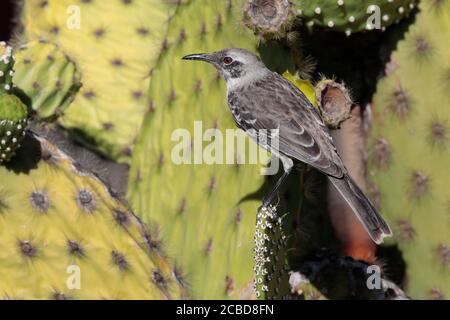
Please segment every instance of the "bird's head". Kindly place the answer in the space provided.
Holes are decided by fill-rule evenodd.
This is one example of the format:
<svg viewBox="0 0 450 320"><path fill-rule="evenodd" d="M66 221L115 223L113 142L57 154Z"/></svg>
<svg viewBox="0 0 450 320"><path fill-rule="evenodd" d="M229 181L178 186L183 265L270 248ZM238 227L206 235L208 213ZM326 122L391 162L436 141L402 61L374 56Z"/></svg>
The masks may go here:
<svg viewBox="0 0 450 320"><path fill-rule="evenodd" d="M258 56L251 52L243 49L231 48L208 54L204 53L198 54L191 54L183 57L184 60L197 60L209 63L216 67L222 75L227 81L244 80L250 81L260 75L263 71L267 70L265 66Z"/></svg>

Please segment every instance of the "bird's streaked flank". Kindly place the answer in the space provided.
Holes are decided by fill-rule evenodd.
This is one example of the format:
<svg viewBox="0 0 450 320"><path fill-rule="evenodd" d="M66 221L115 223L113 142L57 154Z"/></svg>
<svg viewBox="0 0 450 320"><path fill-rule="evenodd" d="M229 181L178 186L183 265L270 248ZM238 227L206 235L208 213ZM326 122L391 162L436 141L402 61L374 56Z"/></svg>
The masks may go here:
<svg viewBox="0 0 450 320"><path fill-rule="evenodd" d="M246 50L232 48L209 54L193 54L183 57L184 60L198 60L208 62L217 68L226 81L228 103L236 123L243 130L262 147L267 149L279 158L283 164L284 173L273 189L263 200L263 207L267 207L273 199L282 184L298 161L306 163L327 175L330 180L351 207L373 240L377 244L382 243L383 238L392 234L390 228L361 190L349 175L334 145L331 137L320 115L301 91L293 84L278 74L267 69L263 62L254 54ZM278 137L261 137L257 134L262 130L269 134L273 129L278 129ZM278 151L271 147L271 139L276 139L279 146Z"/></svg>

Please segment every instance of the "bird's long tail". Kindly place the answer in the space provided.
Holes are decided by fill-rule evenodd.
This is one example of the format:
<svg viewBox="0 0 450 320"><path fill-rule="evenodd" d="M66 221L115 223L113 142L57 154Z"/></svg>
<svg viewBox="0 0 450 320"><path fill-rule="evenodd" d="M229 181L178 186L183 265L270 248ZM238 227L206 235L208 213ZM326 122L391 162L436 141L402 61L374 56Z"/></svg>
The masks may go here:
<svg viewBox="0 0 450 320"><path fill-rule="evenodd" d="M349 205L353 210L356 215L374 242L378 244L383 243L383 238L392 235L392 231L388 225L377 211L374 206L348 174L346 174L343 178L339 179L329 176L330 180Z"/></svg>

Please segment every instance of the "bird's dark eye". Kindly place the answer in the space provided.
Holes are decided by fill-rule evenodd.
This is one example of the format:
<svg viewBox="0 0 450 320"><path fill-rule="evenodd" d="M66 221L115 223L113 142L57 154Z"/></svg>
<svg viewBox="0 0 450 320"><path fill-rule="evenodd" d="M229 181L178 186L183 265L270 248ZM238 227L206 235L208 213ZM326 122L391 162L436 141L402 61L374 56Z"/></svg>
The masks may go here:
<svg viewBox="0 0 450 320"><path fill-rule="evenodd" d="M223 57L223 62L227 65L231 64L233 61L234 60L230 57L225 57L224 59Z"/></svg>

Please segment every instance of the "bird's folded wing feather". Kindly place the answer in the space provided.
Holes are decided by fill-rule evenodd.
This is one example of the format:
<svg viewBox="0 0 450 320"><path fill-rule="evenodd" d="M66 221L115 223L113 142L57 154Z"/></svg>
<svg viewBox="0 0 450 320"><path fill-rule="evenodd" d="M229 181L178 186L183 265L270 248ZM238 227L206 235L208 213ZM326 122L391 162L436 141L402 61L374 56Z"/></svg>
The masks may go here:
<svg viewBox="0 0 450 320"><path fill-rule="evenodd" d="M243 101L239 101L240 111L239 125L246 131L251 129L256 130L267 129L268 141L273 147L275 137L271 137L271 130L278 129L278 152L282 154L306 163L328 175L338 178L342 178L346 170L336 150L331 137L318 112L301 92L287 80L278 75L272 75L270 79L266 79L249 86L238 95Z"/></svg>

